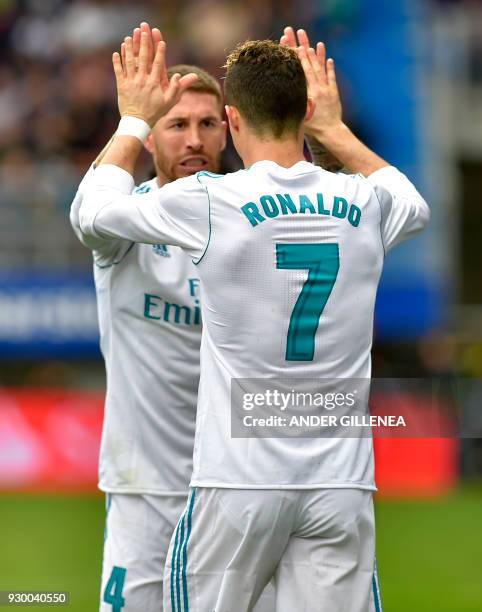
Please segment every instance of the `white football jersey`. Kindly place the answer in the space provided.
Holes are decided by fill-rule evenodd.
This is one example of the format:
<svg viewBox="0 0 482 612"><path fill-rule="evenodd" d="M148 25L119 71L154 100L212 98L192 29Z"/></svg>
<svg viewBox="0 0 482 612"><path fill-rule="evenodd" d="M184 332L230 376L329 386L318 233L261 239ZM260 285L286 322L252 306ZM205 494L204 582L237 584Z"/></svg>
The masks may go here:
<svg viewBox="0 0 482 612"><path fill-rule="evenodd" d="M82 182L71 208L71 222L80 240L93 251L101 349L106 365L107 387L99 469L99 487L105 492L165 495L186 495L191 475L199 370L199 356L201 336L200 284L197 270L186 253L177 247L168 246L163 242L152 244L137 244L131 241L93 238L81 233L78 216L85 189L95 174L92 168ZM135 189L135 193L146 193L159 189L154 179Z"/></svg>
<svg viewBox="0 0 482 612"><path fill-rule="evenodd" d="M87 191L79 217L84 234L94 237L118 237L135 241L172 243L185 249L197 264L203 292L202 312L204 326L201 349L201 369L192 486L248 488L303 488L346 487L374 489L372 438L234 438L231 434L231 383L233 379L369 379L371 372L370 356L375 298L386 250L424 227L429 217L428 207L409 180L394 167L386 167L367 178L330 173L302 160L288 169L269 161L261 161L244 170L223 176L202 173L174 182L153 193L131 196L132 176L114 165L100 165Z"/></svg>

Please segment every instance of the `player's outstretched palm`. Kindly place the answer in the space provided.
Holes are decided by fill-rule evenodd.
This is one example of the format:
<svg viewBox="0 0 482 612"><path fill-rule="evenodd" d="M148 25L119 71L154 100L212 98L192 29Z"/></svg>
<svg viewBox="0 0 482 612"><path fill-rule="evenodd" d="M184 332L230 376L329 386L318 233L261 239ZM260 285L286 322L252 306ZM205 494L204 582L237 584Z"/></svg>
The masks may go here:
<svg viewBox="0 0 482 612"><path fill-rule="evenodd" d="M113 65L116 79L119 111L121 116L135 116L147 122L151 127L178 102L184 90L191 86L199 78L194 74L189 74L182 77L178 74L173 75L169 81L165 62L166 44L163 40L155 40L161 38L160 34L156 37L154 29L152 34L143 24L140 32L134 33L134 38L126 37L121 48L121 53L113 53ZM138 55L136 37L140 37Z"/></svg>
<svg viewBox="0 0 482 612"><path fill-rule="evenodd" d="M308 91L308 96L312 98L315 103L315 108L313 116L310 121L305 124L305 129L308 134L315 129L324 131L342 123L342 107L336 77L334 59L326 59L326 51L325 46L322 42L318 42L315 49L311 47L309 39L305 31L301 29L296 32L289 26L284 29L284 35L280 38L280 43L296 49L304 70L307 81Z"/></svg>

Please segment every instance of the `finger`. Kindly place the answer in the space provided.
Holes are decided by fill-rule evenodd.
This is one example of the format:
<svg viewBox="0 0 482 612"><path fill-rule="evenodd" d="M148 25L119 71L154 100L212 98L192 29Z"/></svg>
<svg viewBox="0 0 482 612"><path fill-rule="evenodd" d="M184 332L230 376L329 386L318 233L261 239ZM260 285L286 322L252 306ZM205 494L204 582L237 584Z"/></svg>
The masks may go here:
<svg viewBox="0 0 482 612"><path fill-rule="evenodd" d="M154 60L152 63L151 77L154 82L161 82L162 63L163 65L162 59L162 55L163 51L160 43L157 43L156 52L154 56Z"/></svg>
<svg viewBox="0 0 482 612"><path fill-rule="evenodd" d="M153 44L151 28L147 22L141 22L141 33L145 32L147 36L147 70L150 71L152 66L153 59L155 54L156 47Z"/></svg>
<svg viewBox="0 0 482 612"><path fill-rule="evenodd" d="M338 89L337 83L335 63L333 59L331 58L329 59L328 59L326 63L327 81L329 86Z"/></svg>
<svg viewBox="0 0 482 612"><path fill-rule="evenodd" d="M151 32L152 47L152 51L153 59L157 50L159 42L163 40L162 34L158 28L153 28Z"/></svg>
<svg viewBox="0 0 482 612"><path fill-rule="evenodd" d="M160 83L163 90L166 91L169 87L169 78L168 78L165 60L166 47L166 43L163 41L158 42L156 53L154 58L153 65L151 72L151 79L155 82Z"/></svg>
<svg viewBox="0 0 482 612"><path fill-rule="evenodd" d="M289 41L288 37L286 35L282 35L280 39L280 45L285 46L290 46L288 41Z"/></svg>
<svg viewBox="0 0 482 612"><path fill-rule="evenodd" d="M190 73L181 77L180 73L175 73L171 78L169 84L168 90L166 92L166 102L171 106L177 103L183 92L194 84L198 79L198 74Z"/></svg>
<svg viewBox="0 0 482 612"><path fill-rule="evenodd" d="M155 51L157 48L158 43L163 40L162 34L160 30L157 28L153 28L152 31L152 39Z"/></svg>
<svg viewBox="0 0 482 612"><path fill-rule="evenodd" d="M148 70L149 58L149 44L148 39L149 37L146 31L141 31L141 38L139 54L138 67L138 73L143 75L147 74Z"/></svg>
<svg viewBox="0 0 482 612"><path fill-rule="evenodd" d="M161 52L160 80L162 87L166 90L169 85L169 78L167 74L166 61L166 43L162 40L159 45Z"/></svg>
<svg viewBox="0 0 482 612"><path fill-rule="evenodd" d="M140 28L135 28L133 32L133 52L135 57L138 57L140 48L141 31Z"/></svg>
<svg viewBox="0 0 482 612"><path fill-rule="evenodd" d="M126 74L127 78L133 78L135 75L135 64L133 50L133 43L132 38L128 36L125 39L125 66Z"/></svg>
<svg viewBox="0 0 482 612"><path fill-rule="evenodd" d="M326 48L324 43L318 41L316 51L317 58L319 63L322 68L324 79L325 84L329 83L326 70Z"/></svg>
<svg viewBox="0 0 482 612"><path fill-rule="evenodd" d="M318 59L318 60L324 67L326 64L326 48L323 42L318 42L316 48L316 52Z"/></svg>
<svg viewBox="0 0 482 612"><path fill-rule="evenodd" d="M288 26L284 28L284 34L282 38L286 38L286 43L282 43L280 44L285 44L291 48L295 48L297 45L296 37L294 29L290 26Z"/></svg>
<svg viewBox="0 0 482 612"><path fill-rule="evenodd" d="M321 64L316 53L314 49L310 47L308 50L308 56L312 66L317 79L318 83L325 85L327 84L327 80L326 69L325 64Z"/></svg>
<svg viewBox="0 0 482 612"><path fill-rule="evenodd" d="M182 92L183 91L184 91L190 87L196 82L198 81L198 75L194 73L188 73L180 78L179 81L179 86Z"/></svg>
<svg viewBox="0 0 482 612"><path fill-rule="evenodd" d="M123 76L126 77L127 73L126 72L126 60L125 47L125 43L124 41L121 45L121 59L123 72Z"/></svg>
<svg viewBox="0 0 482 612"><path fill-rule="evenodd" d="M141 32L145 32L149 35L151 35L151 30L150 25L146 22L141 22L140 26L141 30Z"/></svg>
<svg viewBox="0 0 482 612"><path fill-rule="evenodd" d="M307 50L310 46L309 37L304 29L298 29L297 32L298 39L299 43L299 45L305 47Z"/></svg>
<svg viewBox="0 0 482 612"><path fill-rule="evenodd" d="M181 89L180 84L181 76L178 72L171 77L167 90L165 92L165 97L166 105L171 106L171 107L178 102L181 95Z"/></svg>
<svg viewBox="0 0 482 612"><path fill-rule="evenodd" d="M316 76L311 62L308 56L307 50L302 45L296 48L298 56L301 62L305 75L307 81L308 87L316 82Z"/></svg>
<svg viewBox="0 0 482 612"><path fill-rule="evenodd" d="M118 52L114 52L112 58L112 62L116 80L117 88L123 82L124 76L123 68L122 67L121 58Z"/></svg>

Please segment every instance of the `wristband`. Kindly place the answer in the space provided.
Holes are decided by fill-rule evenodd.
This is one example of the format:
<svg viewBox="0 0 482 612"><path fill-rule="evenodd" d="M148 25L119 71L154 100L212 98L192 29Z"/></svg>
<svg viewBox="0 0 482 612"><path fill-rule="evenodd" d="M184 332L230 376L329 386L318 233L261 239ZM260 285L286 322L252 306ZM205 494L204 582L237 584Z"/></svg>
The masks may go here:
<svg viewBox="0 0 482 612"><path fill-rule="evenodd" d="M131 116L122 116L120 120L116 134L118 136L132 136L138 138L143 143L147 138L151 131L150 126L143 120L137 117Z"/></svg>

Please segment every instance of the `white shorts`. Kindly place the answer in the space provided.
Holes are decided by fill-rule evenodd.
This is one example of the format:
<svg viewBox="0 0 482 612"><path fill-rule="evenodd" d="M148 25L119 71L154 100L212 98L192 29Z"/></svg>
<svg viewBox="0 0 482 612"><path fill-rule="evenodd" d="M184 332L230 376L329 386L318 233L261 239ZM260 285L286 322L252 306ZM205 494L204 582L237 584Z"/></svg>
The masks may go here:
<svg viewBox="0 0 482 612"><path fill-rule="evenodd" d="M164 612L250 612L266 586L273 578L276 598L275 612L382 612L375 568L374 512L371 492L354 489L282 490L251 490L208 488L194 488L171 541L164 579Z"/></svg>
<svg viewBox="0 0 482 612"><path fill-rule="evenodd" d="M106 494L106 525L104 539L104 551L101 588L100 612L162 612L164 566L171 536L185 507L187 496L170 497L164 496L125 494Z"/></svg>

